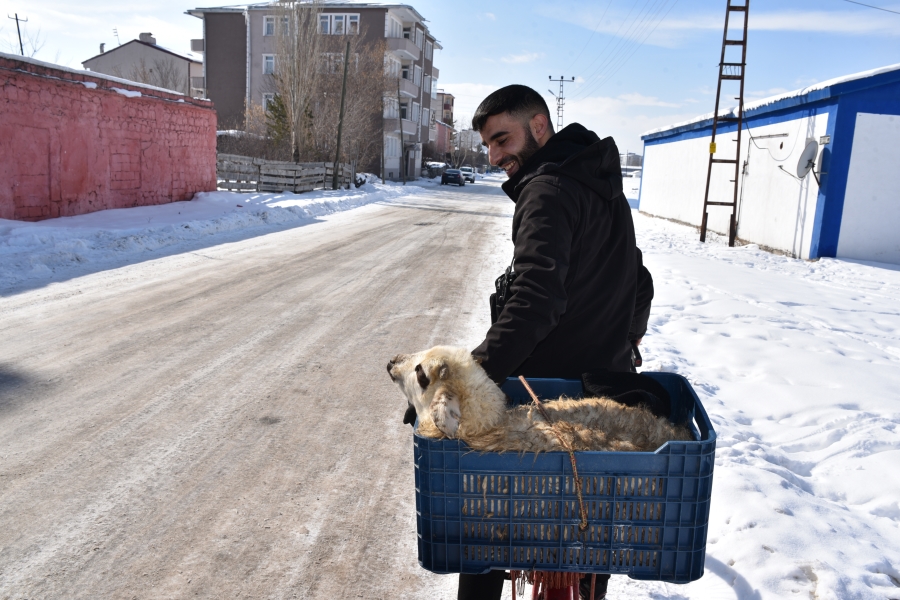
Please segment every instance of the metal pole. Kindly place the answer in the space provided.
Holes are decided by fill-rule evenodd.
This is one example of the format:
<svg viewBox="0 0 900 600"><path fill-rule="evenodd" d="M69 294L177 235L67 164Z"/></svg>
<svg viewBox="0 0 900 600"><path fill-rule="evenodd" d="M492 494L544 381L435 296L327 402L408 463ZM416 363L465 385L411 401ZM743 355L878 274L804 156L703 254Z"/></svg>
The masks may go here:
<svg viewBox="0 0 900 600"><path fill-rule="evenodd" d="M336 153L333 171L332 189L337 190L338 186L341 144L342 130L344 114L346 86L349 63L349 59L350 41L348 40L346 45L344 59L344 67L340 108L338 128L337 143Z"/></svg>
<svg viewBox="0 0 900 600"><path fill-rule="evenodd" d="M19 24L20 20L17 13L14 13L14 17L7 17L11 20L16 20L18 39L20 46L20 53L24 58L24 50L21 35L20 26ZM27 18L22 20L22 22L28 22Z"/></svg>

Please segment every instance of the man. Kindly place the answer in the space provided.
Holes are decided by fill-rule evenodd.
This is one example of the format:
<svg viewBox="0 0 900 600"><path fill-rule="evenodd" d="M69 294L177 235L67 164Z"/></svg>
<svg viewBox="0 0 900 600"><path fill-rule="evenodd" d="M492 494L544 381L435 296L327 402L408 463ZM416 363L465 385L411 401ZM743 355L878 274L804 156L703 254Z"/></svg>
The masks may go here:
<svg viewBox="0 0 900 600"><path fill-rule="evenodd" d="M584 384L605 384L604 373L632 372L632 340L638 341L645 331L649 300L644 292L636 326L632 328L637 292L639 260L630 208L623 194L618 150L612 138L602 139L579 124L572 124L557 133L552 128L548 107L541 96L526 86L510 85L494 92L481 103L473 118L473 128L480 133L491 164L502 167L510 178L501 187L516 204L513 218L514 270L517 274L509 298L482 344L473 351L490 377L500 385L508 376L583 378ZM459 600L500 598L504 577L502 570L482 575L460 575ZM598 576L595 598L604 598L608 576ZM584 580L581 596L590 594Z"/></svg>

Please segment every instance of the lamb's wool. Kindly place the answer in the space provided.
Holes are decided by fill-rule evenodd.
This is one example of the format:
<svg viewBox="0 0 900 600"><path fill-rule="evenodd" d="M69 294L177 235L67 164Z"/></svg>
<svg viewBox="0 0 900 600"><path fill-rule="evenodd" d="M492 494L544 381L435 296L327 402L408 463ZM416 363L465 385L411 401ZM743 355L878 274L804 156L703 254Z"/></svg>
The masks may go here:
<svg viewBox="0 0 900 600"><path fill-rule="evenodd" d="M419 415L419 434L434 438L459 438L475 450L498 452L507 451L530 452L561 451L560 436L576 451L596 450L605 451L653 451L669 440L691 440L687 428L673 426L666 418L656 417L645 408L625 406L607 398L561 399L543 403L552 423L548 423L531 404L508 409L506 397L466 349L438 346L426 351L411 355L398 355L388 364L388 371Z"/></svg>

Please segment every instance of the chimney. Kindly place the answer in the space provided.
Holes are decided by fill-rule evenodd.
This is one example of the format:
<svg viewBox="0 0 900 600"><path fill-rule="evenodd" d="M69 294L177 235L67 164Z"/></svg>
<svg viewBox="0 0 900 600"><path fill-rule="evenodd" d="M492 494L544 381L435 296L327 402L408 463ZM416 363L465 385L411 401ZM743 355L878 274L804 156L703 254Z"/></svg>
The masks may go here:
<svg viewBox="0 0 900 600"><path fill-rule="evenodd" d="M152 33L147 32L145 33L139 33L139 41L151 44L156 45L156 39L152 35Z"/></svg>
<svg viewBox="0 0 900 600"><path fill-rule="evenodd" d="M100 54L103 54L105 51L105 43L100 43Z"/></svg>

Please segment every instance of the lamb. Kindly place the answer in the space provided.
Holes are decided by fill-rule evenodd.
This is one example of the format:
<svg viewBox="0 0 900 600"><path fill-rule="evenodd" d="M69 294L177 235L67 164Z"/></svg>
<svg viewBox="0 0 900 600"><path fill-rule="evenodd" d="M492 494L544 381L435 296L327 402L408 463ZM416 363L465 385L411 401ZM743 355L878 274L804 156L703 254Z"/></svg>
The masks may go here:
<svg viewBox="0 0 900 600"><path fill-rule="evenodd" d="M426 437L460 439L479 452L541 452L565 450L561 440L573 451L654 451L668 440L692 440L688 428L675 425L643 408L626 406L607 398L559 399L543 403L551 423L547 422L534 404L510 408L505 395L466 349L438 346L419 353L394 357L387 365L388 373L414 407L419 417L418 433Z"/></svg>

